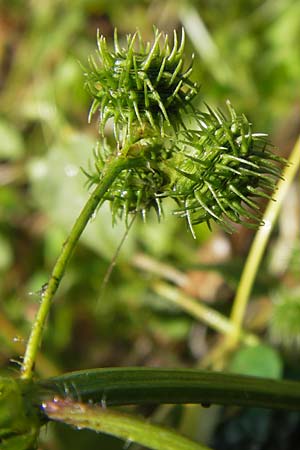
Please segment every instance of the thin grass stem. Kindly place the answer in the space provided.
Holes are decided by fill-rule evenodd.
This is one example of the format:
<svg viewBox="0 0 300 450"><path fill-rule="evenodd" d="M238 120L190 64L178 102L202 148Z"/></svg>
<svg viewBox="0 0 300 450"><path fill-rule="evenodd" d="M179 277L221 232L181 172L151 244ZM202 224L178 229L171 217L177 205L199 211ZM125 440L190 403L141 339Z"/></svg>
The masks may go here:
<svg viewBox="0 0 300 450"><path fill-rule="evenodd" d="M234 300L230 319L233 325L232 332L227 338L226 345L229 348L234 348L238 341L245 313L256 275L265 251L269 239L284 199L300 165L300 136L293 149L289 158L288 163L283 173L283 178L278 182L277 189L271 201L269 203L263 217L263 224L258 230L253 241L249 254L247 258Z"/></svg>
<svg viewBox="0 0 300 450"><path fill-rule="evenodd" d="M201 303L196 301L189 296L172 287L165 283L157 282L152 287L154 291L168 301L176 305L184 311L191 315L195 318L218 332L230 337L235 330L235 328L231 321L219 312ZM246 332L241 329L239 331L238 339L246 345L255 345L259 343L259 339L254 335Z"/></svg>

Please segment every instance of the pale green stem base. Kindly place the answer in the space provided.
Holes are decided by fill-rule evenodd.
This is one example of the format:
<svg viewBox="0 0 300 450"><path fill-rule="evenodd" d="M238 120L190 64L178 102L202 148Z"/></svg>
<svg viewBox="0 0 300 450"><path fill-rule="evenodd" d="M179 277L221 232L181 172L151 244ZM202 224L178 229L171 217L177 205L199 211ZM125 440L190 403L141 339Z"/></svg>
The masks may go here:
<svg viewBox="0 0 300 450"><path fill-rule="evenodd" d="M108 189L122 170L144 163L140 158L129 159L120 156L112 161L108 164L101 180L93 192L83 208L72 229L68 238L63 245L62 250L57 260L45 290L42 294L40 306L33 324L30 336L27 344L21 371L21 378L26 379L31 378L34 364L41 341L44 326L52 301L52 299L56 292L63 276L67 265L70 259L78 241L82 233L94 212L103 199Z"/></svg>
<svg viewBox="0 0 300 450"><path fill-rule="evenodd" d="M50 419L63 422L76 427L79 429L86 428L118 437L124 440L128 443L134 442L154 450L210 450L206 447L190 440L172 430L156 425L150 423L136 417L99 406L75 402L68 400L58 398L54 400L43 403L43 410Z"/></svg>
<svg viewBox="0 0 300 450"><path fill-rule="evenodd" d="M269 203L263 218L264 225L260 227L256 234L255 238L253 242L243 271L234 301L231 316L231 321L234 328L232 333L227 337L226 346L231 349L237 344L242 325L243 320L249 298L258 269L277 217L279 213L282 203L287 192L300 165L300 137L298 139L288 161L289 165L284 169L283 178L279 182L273 199Z"/></svg>

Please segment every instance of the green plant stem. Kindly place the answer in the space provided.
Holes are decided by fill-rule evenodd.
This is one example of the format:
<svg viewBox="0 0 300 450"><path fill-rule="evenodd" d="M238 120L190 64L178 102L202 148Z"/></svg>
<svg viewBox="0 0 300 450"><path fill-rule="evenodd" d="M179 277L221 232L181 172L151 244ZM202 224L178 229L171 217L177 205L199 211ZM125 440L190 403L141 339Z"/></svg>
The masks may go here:
<svg viewBox="0 0 300 450"><path fill-rule="evenodd" d="M206 405L215 404L295 410L300 410L300 395L299 382L271 379L217 372L203 371L191 369L170 369L131 367L127 368L108 368L79 371L40 381L35 384L41 403L57 396L77 401L88 402L94 401L104 406L115 406L135 404L171 404L198 403Z"/></svg>
<svg viewBox="0 0 300 450"><path fill-rule="evenodd" d="M19 330L13 325L11 321L6 318L3 312L0 311L0 341L3 341L5 347L9 348L10 355L15 354L19 355L23 353L25 348L25 340ZM47 377L56 375L60 372L53 362L48 359L44 354L38 353L36 360L36 369L38 374Z"/></svg>
<svg viewBox="0 0 300 450"><path fill-rule="evenodd" d="M42 294L40 306L34 321L29 339L26 348L21 373L21 378L26 379L31 378L34 364L40 343L45 322L51 305L52 299L58 288L72 254L81 235L96 209L100 205L103 200L107 190L122 170L145 163L141 158L126 158L119 156L110 162L107 166L101 180L92 193L74 224L69 236L63 245L61 252L56 262L48 283Z"/></svg>
<svg viewBox="0 0 300 450"><path fill-rule="evenodd" d="M97 432L101 432L112 435L125 440L128 443L134 442L154 450L209 450L207 447L192 441L176 432L158 425L152 424L134 416L105 408L98 405L85 404L62 399L56 399L53 401L48 401L43 404L43 410L50 419L66 423L74 427L81 428L87 428Z"/></svg>
<svg viewBox="0 0 300 450"><path fill-rule="evenodd" d="M289 165L284 169L283 178L279 182L274 196L268 205L263 218L264 225L260 227L256 234L246 261L234 301L230 319L233 326L233 332L228 337L226 341L227 348L234 348L237 343L250 294L252 289L255 278L264 253L267 244L284 199L300 165L300 136L293 149L288 161Z"/></svg>
<svg viewBox="0 0 300 450"><path fill-rule="evenodd" d="M152 289L160 296L176 305L213 329L223 334L230 336L234 331L234 326L231 321L217 311L201 303L196 301L190 297L165 283L157 282L152 285ZM249 333L247 333L240 329L240 332L238 337L245 345L253 345L258 344L259 340L256 336Z"/></svg>
<svg viewBox="0 0 300 450"><path fill-rule="evenodd" d="M131 263L140 270L145 271L159 277L159 278L164 280L169 281L174 284L181 288L187 284L188 280L188 276L184 273L170 265L159 261L157 259L153 258L148 255L141 253L137 253L139 254L135 254L131 260Z"/></svg>

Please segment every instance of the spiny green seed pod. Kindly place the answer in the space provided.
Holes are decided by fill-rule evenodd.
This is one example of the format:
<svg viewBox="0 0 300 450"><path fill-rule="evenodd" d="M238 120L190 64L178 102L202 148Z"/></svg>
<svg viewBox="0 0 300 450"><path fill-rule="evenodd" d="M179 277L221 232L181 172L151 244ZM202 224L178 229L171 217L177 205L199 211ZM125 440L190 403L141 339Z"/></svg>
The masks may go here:
<svg viewBox="0 0 300 450"><path fill-rule="evenodd" d="M253 133L251 125L244 115L238 116L228 101L227 105L230 113L229 119L219 111L214 111L209 108L207 113L197 113L198 129L183 131L177 145L178 151L173 151L173 156L169 164L173 171L172 177L172 187L168 194L174 198L180 206L175 214L186 218L192 231L193 225L203 222L215 221L226 229L231 230L230 222L240 223L255 227L261 223L259 199L264 198L270 199L275 188L275 184L280 175L284 160L274 155L269 148L264 134Z"/></svg>
<svg viewBox="0 0 300 450"><path fill-rule="evenodd" d="M183 55L185 40L184 30L182 32L180 45L175 30L173 46L171 49L166 36L154 29L154 42L145 45L138 30L134 35L128 35L126 46L122 48L119 44L116 30L114 38L114 51L109 50L105 38L98 35L98 59L90 58L90 68L86 73L86 85L94 99L90 111L90 116L98 110L100 114L100 131L103 135L104 127L109 118L113 118L116 140L122 144L130 138L134 124L144 129L147 123L155 131L159 130L160 134L164 135L166 128L171 126L175 129L183 122L182 113L188 111L191 106L191 101L198 92L198 86L190 80L191 67L184 69Z"/></svg>
<svg viewBox="0 0 300 450"><path fill-rule="evenodd" d="M149 209L154 208L159 219L162 214L162 195L168 187L170 182L165 163L172 157L172 149L167 139L163 139L159 136L155 138L141 139L137 142L131 145L127 155L128 158L137 155L145 161L145 164L122 171L109 188L104 199L110 201L113 219L113 222L117 219L125 218L127 222L129 214L141 213L144 219ZM112 158L117 157L105 140L100 145L99 142L95 152L95 169L92 174L84 172L88 176L90 185L99 183L106 165Z"/></svg>

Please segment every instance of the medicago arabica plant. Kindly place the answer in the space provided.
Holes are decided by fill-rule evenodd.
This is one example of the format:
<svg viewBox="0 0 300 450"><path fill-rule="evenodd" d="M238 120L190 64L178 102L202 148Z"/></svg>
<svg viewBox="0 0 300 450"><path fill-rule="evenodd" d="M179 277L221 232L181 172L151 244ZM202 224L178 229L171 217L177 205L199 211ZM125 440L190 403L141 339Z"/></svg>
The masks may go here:
<svg viewBox="0 0 300 450"><path fill-rule="evenodd" d="M271 199L285 162L273 153L265 134L253 132L251 124L245 116L237 114L228 101L226 113L205 106L204 111L197 106L198 87L192 80L192 65L187 66L184 61L185 34L182 29L180 40L175 31L171 46L168 36L155 29L153 43L144 43L139 32L128 36L125 43L120 43L115 31L114 48L110 49L103 36L98 35L98 49L85 70L85 84L93 99L89 117L99 115L99 140L95 153L94 169L87 174L92 193L84 206L63 246L41 298L41 302L26 348L20 379L0 379L0 447L8 449L28 449L34 446L40 426L48 420L59 420L80 427L88 427L140 443L154 449L205 449L199 444L193 443L171 431L149 424L129 415L110 410L107 406L146 403L212 403L250 405L298 409L300 404L294 383L254 379L235 375L216 374L190 370L138 369L99 369L68 374L48 380L33 381L33 368L52 300L65 272L68 263L82 233L91 218L106 201L110 202L113 222L122 219L129 223L129 217L141 214L145 218L152 207L161 218L165 198L174 199L174 214L184 219L194 236L194 224L214 222L231 232L235 223L253 227L261 225L260 199ZM108 125L113 125L113 143L104 137ZM8 406L18 402L18 409Z"/></svg>

